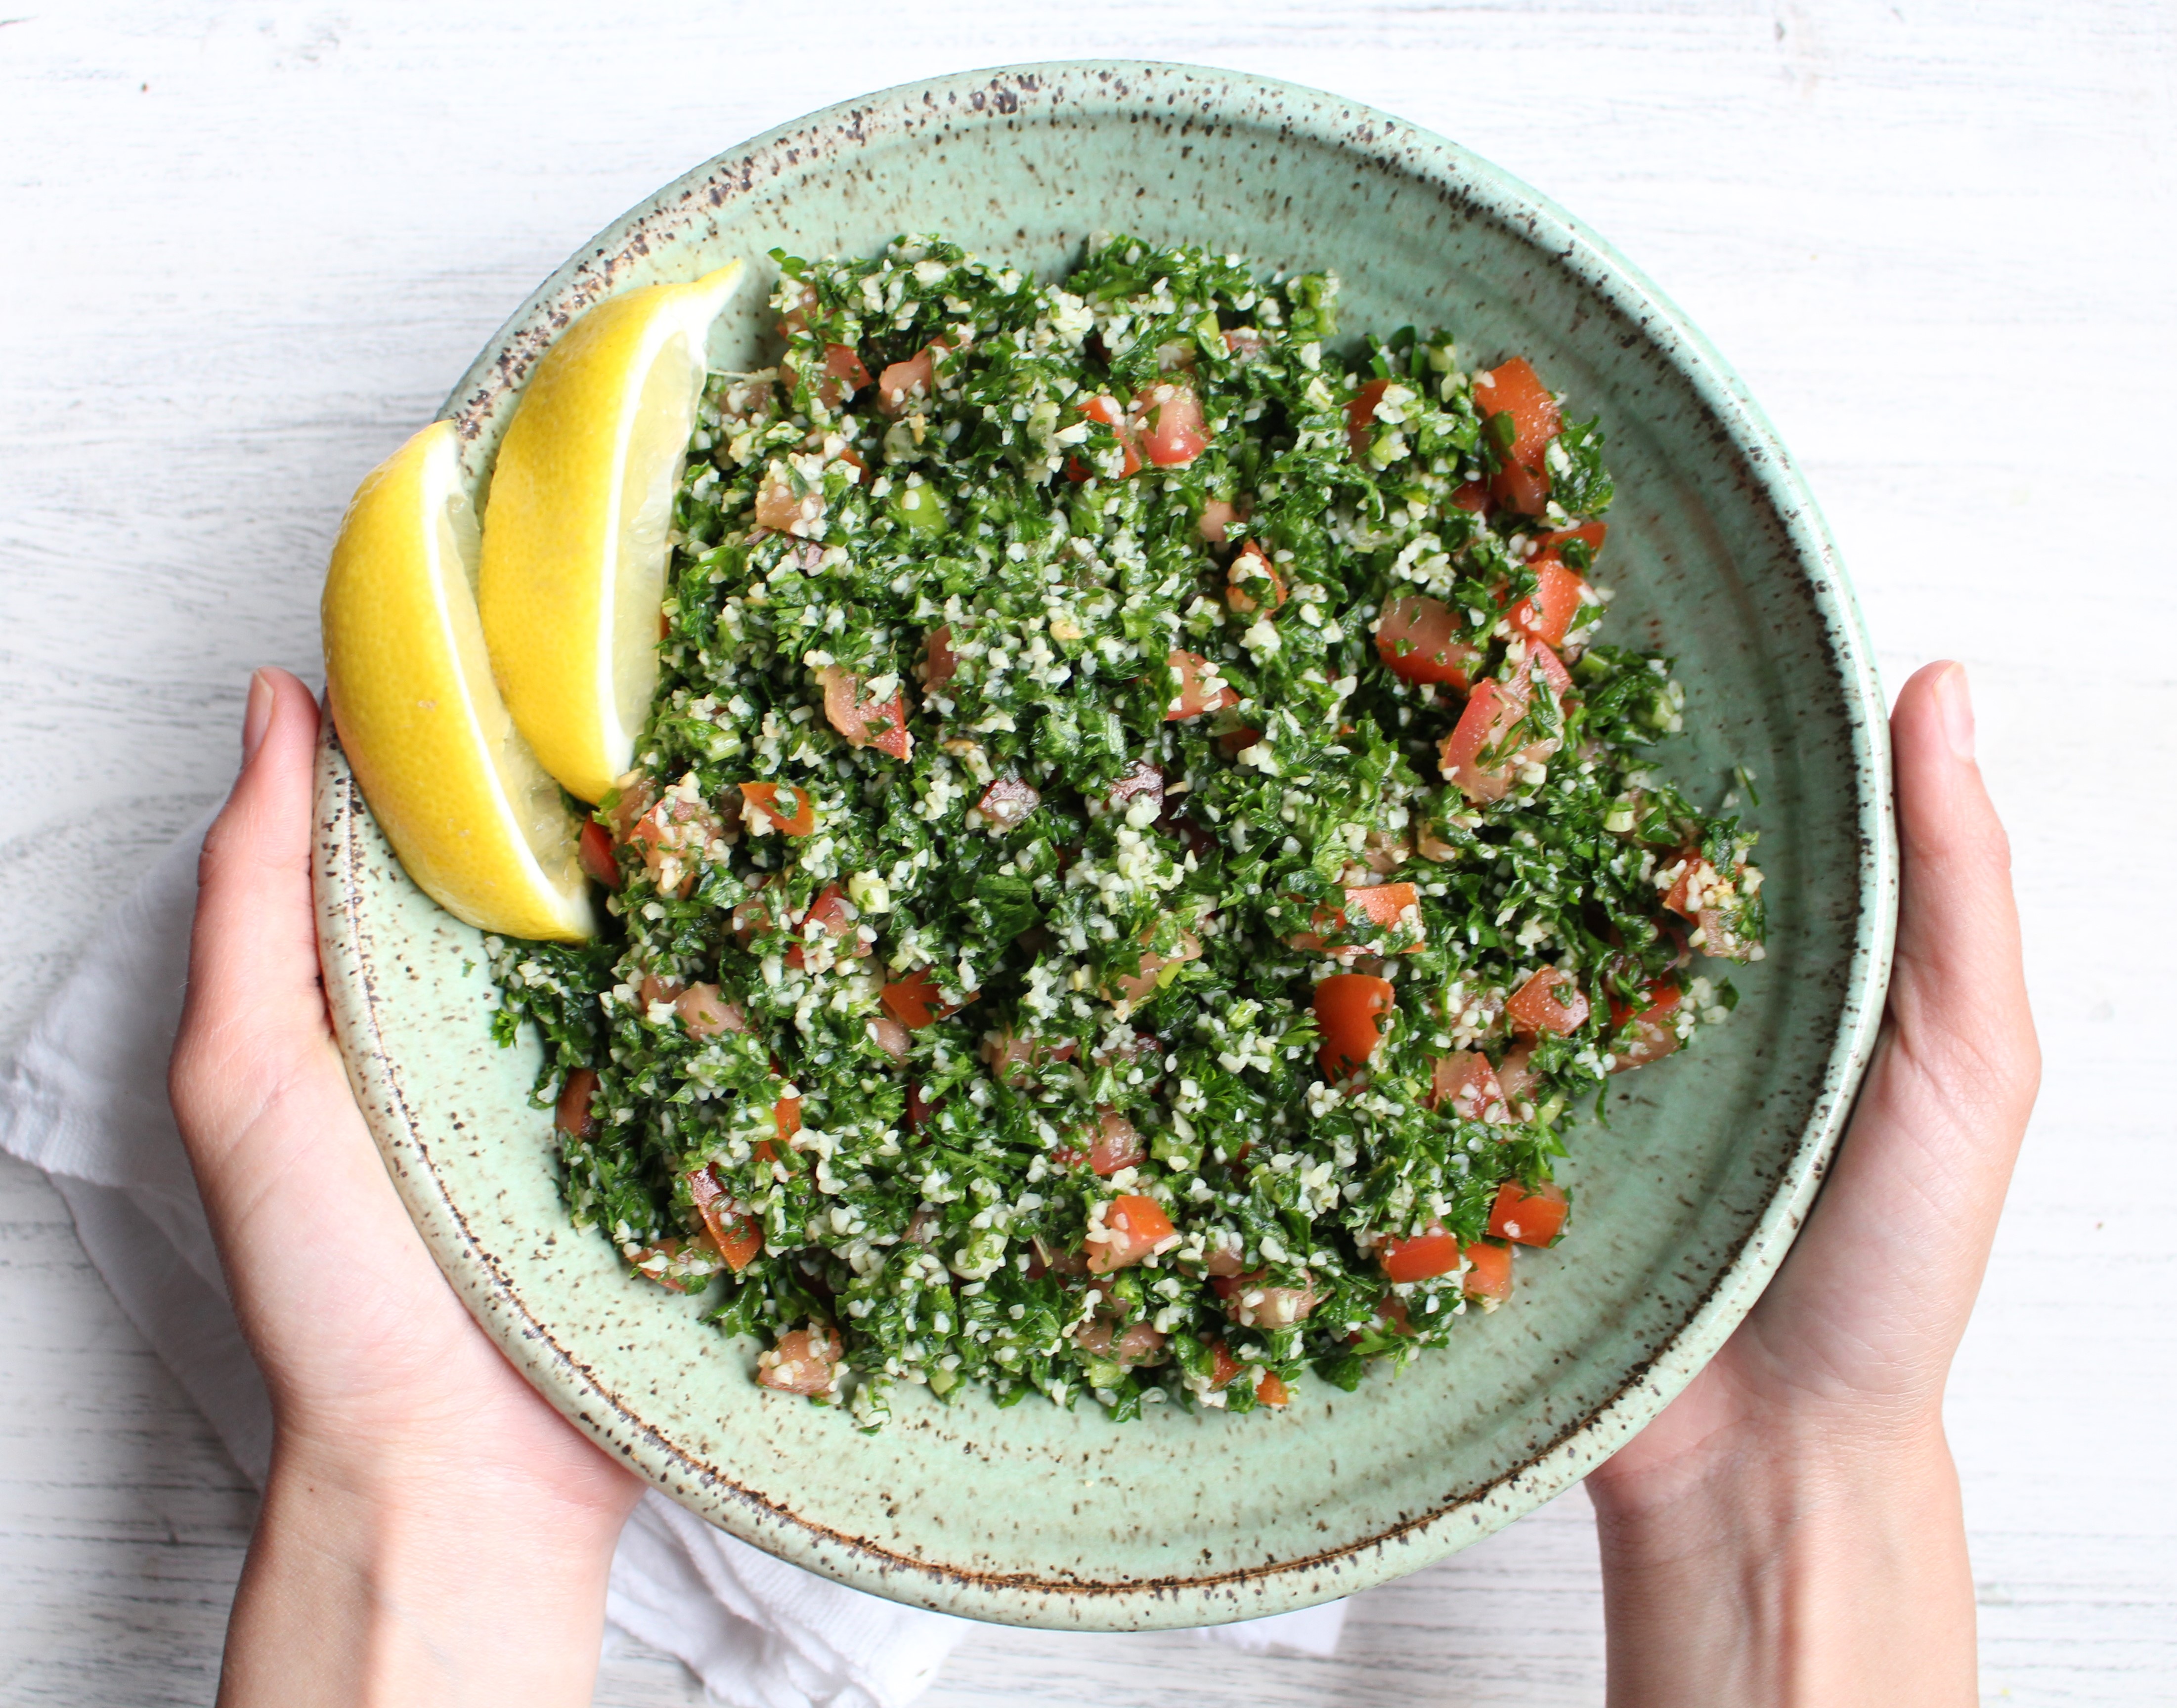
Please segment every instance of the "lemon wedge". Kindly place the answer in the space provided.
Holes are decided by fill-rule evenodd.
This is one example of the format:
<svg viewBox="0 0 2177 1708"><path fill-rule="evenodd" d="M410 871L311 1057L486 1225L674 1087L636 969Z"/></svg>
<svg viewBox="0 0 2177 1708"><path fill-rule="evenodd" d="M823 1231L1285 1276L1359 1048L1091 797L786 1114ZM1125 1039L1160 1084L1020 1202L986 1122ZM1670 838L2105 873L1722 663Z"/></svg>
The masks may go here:
<svg viewBox="0 0 2177 1708"><path fill-rule="evenodd" d="M640 288L597 303L571 325L537 363L503 439L486 506L478 604L494 667L515 721L546 769L579 799L597 801L628 769L658 679L657 650L675 493L706 372L707 332L742 274L738 262L689 284Z"/></svg>
<svg viewBox="0 0 2177 1708"><path fill-rule="evenodd" d="M321 603L329 702L343 748L371 809L412 879L455 915L486 930L531 938L576 941L594 935L595 919L578 856L579 828L553 782L516 728L491 674L475 593L479 530L460 478L458 432L443 420L421 431L360 483L332 551Z"/></svg>

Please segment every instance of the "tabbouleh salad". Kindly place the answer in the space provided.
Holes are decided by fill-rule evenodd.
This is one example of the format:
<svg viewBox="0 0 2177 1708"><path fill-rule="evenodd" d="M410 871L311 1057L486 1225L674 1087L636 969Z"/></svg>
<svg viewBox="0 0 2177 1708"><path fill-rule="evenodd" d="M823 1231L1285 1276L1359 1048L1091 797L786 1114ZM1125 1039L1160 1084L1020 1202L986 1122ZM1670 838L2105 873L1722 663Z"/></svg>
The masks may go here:
<svg viewBox="0 0 2177 1708"><path fill-rule="evenodd" d="M1399 1367L1512 1293L1514 1248L1554 1244L1569 1209L1551 1173L1574 1105L1725 1018L1736 993L1694 960L1760 956L1761 885L1738 820L1700 814L1648 756L1683 720L1667 660L1599 641L1608 478L1598 424L1571 420L1525 359L1480 367L1440 330L1339 343L1334 275L1261 278L1241 258L1103 240L1057 285L920 237L866 261L778 259L778 364L709 380L679 494L657 699L632 771L587 825L583 849L617 929L576 947L491 939L500 1039L538 1028L574 1220L608 1235L637 1275L706 1298L720 1328L761 1340L756 1380L883 1422L894 1383L1098 1403L1121 1419L1159 1401L1242 1411L1284 1404L1304 1374L1350 1390L1377 1360Z"/></svg>

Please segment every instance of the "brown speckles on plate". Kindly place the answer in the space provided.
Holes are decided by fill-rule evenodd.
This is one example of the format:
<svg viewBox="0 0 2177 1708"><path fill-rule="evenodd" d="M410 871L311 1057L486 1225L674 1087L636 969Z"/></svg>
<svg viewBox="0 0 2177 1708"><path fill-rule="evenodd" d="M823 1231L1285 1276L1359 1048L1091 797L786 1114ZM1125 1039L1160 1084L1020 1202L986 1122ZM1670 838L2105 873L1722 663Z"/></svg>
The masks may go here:
<svg viewBox="0 0 2177 1708"><path fill-rule="evenodd" d="M936 230L1039 270L1062 266L1099 226L1240 251L1267 267L1339 269L1348 330L1449 323L1474 362L1520 352L1606 425L1622 500L1604 567L1619 627L1675 652L1703 715L1664 761L1698 793L1740 759L1758 773L1773 934L1770 961L1733 975L1744 996L1731 1027L1613 1097L1610 1130L1582 1129L1566 1170L1580 1197L1571 1238L1522 1258L1514 1301L1394 1380L1374 1373L1351 1395L1305 1382L1284 1414L1236 1418L1155 1406L1140 1424L1115 1427L1100 1412L903 1394L892 1428L864 1438L844 1416L762 1394L750 1378L750 1353L701 1322L701 1304L630 1279L602 1236L567 1232L549 1163L549 1116L527 1102L535 1050L491 1045L478 941L408 885L369 820L335 744L321 750L316 882L327 993L365 1116L432 1250L489 1333L559 1409L677 1500L760 1547L879 1594L987 1619L1078 1629L1143 1628L1254 1617L1355 1591L1470 1542L1561 1491L1651 1418L1721 1342L1781 1260L1816 1190L1873 1037L1886 979L1896 883L1882 704L1846 581L1809 494L1742 385L1678 312L1583 226L1484 162L1387 114L1293 87L1195 68L1098 63L980 73L882 93L798 121L701 166L581 248L496 335L447 401L480 492L521 383L551 340L603 295L746 258L756 274L713 335L717 363L754 366L767 354L768 250L867 254L901 231Z"/></svg>

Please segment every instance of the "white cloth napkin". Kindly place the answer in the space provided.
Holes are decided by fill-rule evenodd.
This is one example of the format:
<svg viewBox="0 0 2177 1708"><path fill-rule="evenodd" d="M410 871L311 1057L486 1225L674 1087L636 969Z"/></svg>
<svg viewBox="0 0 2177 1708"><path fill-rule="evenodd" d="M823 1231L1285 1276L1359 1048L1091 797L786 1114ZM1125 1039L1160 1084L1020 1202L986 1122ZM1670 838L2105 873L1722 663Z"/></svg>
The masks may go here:
<svg viewBox="0 0 2177 1708"><path fill-rule="evenodd" d="M0 1148L46 1170L69 1207L85 1250L120 1303L219 1434L241 1469L261 1485L269 1465L271 1431L267 1394L231 1310L213 1243L165 1094L165 1067L183 994L197 852L208 817L176 841L106 923L33 1029L0 1087ZM922 1694L972 1623L874 1598L782 1562L707 1525L653 1491L644 1498L622 1536L611 1574L607 1612L614 1626L682 1660L717 1699L744 1708L898 1708ZM1243 1650L1287 1649L1321 1656L1335 1651L1346 1606L1340 1602L1202 1632Z"/></svg>

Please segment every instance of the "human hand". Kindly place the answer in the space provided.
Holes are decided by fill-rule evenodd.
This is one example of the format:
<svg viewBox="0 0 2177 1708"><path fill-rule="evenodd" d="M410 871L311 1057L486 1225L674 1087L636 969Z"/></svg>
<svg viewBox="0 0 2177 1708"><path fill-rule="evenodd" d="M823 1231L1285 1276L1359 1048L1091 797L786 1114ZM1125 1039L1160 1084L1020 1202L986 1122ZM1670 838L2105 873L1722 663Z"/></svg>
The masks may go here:
<svg viewBox="0 0 2177 1708"><path fill-rule="evenodd" d="M1722 1351L1651 1426L1587 1480L1601 1536L1612 1708L1651 1704L1953 1704L1976 1700L1972 1594L1956 1481L1940 1410L1949 1367L1978 1291L2039 1075L2005 836L1972 759L1972 718L1963 668L1940 663L1917 673L1900 696L1891 724L1903 869L1896 952L1884 1024L1847 1134L1812 1214L1776 1278Z"/></svg>
<svg viewBox="0 0 2177 1708"><path fill-rule="evenodd" d="M587 1703L595 1668L609 1557L640 1483L549 1408L486 1338L435 1266L406 1213L356 1106L330 1029L320 982L310 882L316 703L293 676L267 669L252 679L240 775L204 847L188 994L168 1084L239 1318L271 1394L276 1426L272 1471L230 1627L221 1705L362 1701Z"/></svg>

